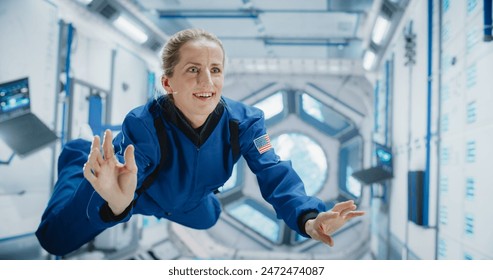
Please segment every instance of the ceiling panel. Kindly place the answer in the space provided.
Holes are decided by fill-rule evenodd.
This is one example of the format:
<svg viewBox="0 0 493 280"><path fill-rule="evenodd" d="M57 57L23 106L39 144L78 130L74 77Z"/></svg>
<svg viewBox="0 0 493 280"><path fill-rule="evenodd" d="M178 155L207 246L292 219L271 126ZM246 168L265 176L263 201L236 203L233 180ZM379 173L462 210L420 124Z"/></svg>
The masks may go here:
<svg viewBox="0 0 493 280"><path fill-rule="evenodd" d="M139 4L147 9L164 10L162 11L171 10L221 10L241 9L244 5L242 0L138 0Z"/></svg>
<svg viewBox="0 0 493 280"><path fill-rule="evenodd" d="M302 68L307 73L337 73L351 73L356 70L360 73L363 52L371 48L380 53L388 46L376 46L371 43L371 34L376 16L384 8L393 10L393 33L405 10L408 0L240 0L92 0L100 6L109 5L122 12L130 14L149 32L150 42L164 42L172 35L181 30L189 28L201 28L216 34L223 42L229 61L241 61L234 65L240 73L244 71L272 71L296 72ZM295 67L288 69L282 63L286 62L291 66L293 61L299 61L303 67ZM279 63L272 64L261 62L278 59ZM92 7L97 5L88 5L89 10L95 13L100 13ZM243 65L248 60L256 62ZM377 65L381 58L377 58Z"/></svg>
<svg viewBox="0 0 493 280"><path fill-rule="evenodd" d="M327 2L330 2L328 8L331 10L338 11L359 12L369 12L373 3L373 0L334 0L330 1Z"/></svg>
<svg viewBox="0 0 493 280"><path fill-rule="evenodd" d="M227 57L246 58L253 58L268 57L268 50L264 45L263 41L259 40L239 40L223 39L222 42L225 49L226 55Z"/></svg>
<svg viewBox="0 0 493 280"><path fill-rule="evenodd" d="M246 37L253 38L258 35L258 29L253 20L249 18L217 18L213 19L205 18L189 18L188 21L193 27L205 29L215 34L219 37Z"/></svg>
<svg viewBox="0 0 493 280"><path fill-rule="evenodd" d="M319 38L327 38L331 37L338 38L351 38L355 37L355 33L358 21L358 14L338 13L266 13L260 15L260 20L265 27L266 33L268 36L293 38L291 37L302 38L312 37Z"/></svg>
<svg viewBox="0 0 493 280"><path fill-rule="evenodd" d="M228 59L237 59L241 60L250 59L270 59L310 61L360 61L367 44L362 42L368 38L367 33L372 28L364 28L375 4L375 0L126 0L134 3L168 35L187 28L201 28L216 34L223 42ZM309 68L304 62L305 70L309 72L314 69L318 71L320 67L324 67L333 72L331 67L324 64ZM261 70L247 66L245 71L253 69ZM100 0L104 1L122 1L120 0Z"/></svg>
<svg viewBox="0 0 493 280"><path fill-rule="evenodd" d="M327 58L327 47L323 46L312 46L308 48L303 46L283 46L277 45L269 47L275 52L276 57L283 58L290 58L288 57L297 58Z"/></svg>
<svg viewBox="0 0 493 280"><path fill-rule="evenodd" d="M292 0L251 0L251 2L256 9L263 10L268 10L287 11L292 10L299 11L314 10L327 11L328 7L327 5L329 1L325 0L312 0L308 1Z"/></svg>
<svg viewBox="0 0 493 280"><path fill-rule="evenodd" d="M363 55L363 49L362 44L364 43L360 40L352 40L349 44L341 46L332 46L327 48L327 58L340 58L342 57L350 59L361 59Z"/></svg>

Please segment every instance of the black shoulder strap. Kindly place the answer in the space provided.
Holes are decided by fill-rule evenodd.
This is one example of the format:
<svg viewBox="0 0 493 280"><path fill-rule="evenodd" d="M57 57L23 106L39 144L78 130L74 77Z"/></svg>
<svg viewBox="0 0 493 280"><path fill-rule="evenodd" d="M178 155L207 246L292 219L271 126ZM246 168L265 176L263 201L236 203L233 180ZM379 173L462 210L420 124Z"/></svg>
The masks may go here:
<svg viewBox="0 0 493 280"><path fill-rule="evenodd" d="M161 155L160 157L160 161L157 167L153 171L144 181L141 187L136 190L137 198L150 187L150 186L157 177L159 172L164 164L166 160L168 145L167 137L162 118L159 113L154 120L154 124L158 137L160 148Z"/></svg>
<svg viewBox="0 0 493 280"><path fill-rule="evenodd" d="M232 152L234 161L238 160L240 156L239 134L239 124L238 120L230 120L229 122L230 136L230 143L232 148Z"/></svg>
<svg viewBox="0 0 493 280"><path fill-rule="evenodd" d="M134 205L138 197L147 190L157 177L160 171L166 160L167 151L168 147L168 141L163 122L162 118L160 114L158 114L154 121L154 125L157 133L160 147L161 155L159 164L153 171L144 181L141 187L136 190L137 197L134 201ZM232 120L229 122L230 134L230 141L232 148L233 157L234 161L238 160L240 156L239 133L239 122L236 120Z"/></svg>

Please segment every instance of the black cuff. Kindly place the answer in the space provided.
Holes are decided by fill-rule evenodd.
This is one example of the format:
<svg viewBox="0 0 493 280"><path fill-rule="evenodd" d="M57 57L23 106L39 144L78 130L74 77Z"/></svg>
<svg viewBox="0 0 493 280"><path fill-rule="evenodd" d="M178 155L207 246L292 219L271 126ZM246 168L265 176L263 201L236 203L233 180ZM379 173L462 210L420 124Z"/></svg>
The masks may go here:
<svg viewBox="0 0 493 280"><path fill-rule="evenodd" d="M104 222L118 222L122 220L126 217L133 207L133 202L119 215L114 215L107 202L100 208L100 209L99 213L101 218Z"/></svg>
<svg viewBox="0 0 493 280"><path fill-rule="evenodd" d="M314 210L310 210L300 215L298 219L298 226L302 234L303 235L307 235L306 231L305 230L305 225L307 221L311 219L315 219L318 215L320 213Z"/></svg>

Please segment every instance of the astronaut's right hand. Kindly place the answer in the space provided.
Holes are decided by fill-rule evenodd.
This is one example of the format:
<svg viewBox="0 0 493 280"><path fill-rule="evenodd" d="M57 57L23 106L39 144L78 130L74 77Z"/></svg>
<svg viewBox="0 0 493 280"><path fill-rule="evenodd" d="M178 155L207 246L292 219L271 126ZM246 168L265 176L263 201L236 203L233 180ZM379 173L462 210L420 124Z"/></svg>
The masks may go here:
<svg viewBox="0 0 493 280"><path fill-rule="evenodd" d="M124 156L125 164L121 164L115 156L112 141L112 134L110 130L106 130L104 136L102 148L104 153L101 153L100 139L99 136L95 136L92 142L91 151L83 168L84 176L91 184L97 193L105 200L115 216L120 215L130 204L133 200L137 182L137 173L138 169L135 161L134 150L134 146L130 145L125 149Z"/></svg>
<svg viewBox="0 0 493 280"><path fill-rule="evenodd" d="M363 211L354 211L357 207L352 199L347 201L338 203L330 210L325 212L319 213L315 219L308 220L305 224L305 232L313 239L318 240L325 243L331 247L334 246L334 241L332 234L342 227L346 222L356 217L364 215L366 213Z"/></svg>

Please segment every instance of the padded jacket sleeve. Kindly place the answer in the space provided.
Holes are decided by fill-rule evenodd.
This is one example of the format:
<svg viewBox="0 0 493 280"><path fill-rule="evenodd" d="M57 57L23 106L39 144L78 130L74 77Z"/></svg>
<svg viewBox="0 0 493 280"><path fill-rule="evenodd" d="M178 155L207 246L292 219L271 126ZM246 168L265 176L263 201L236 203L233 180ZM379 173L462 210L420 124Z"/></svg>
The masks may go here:
<svg viewBox="0 0 493 280"><path fill-rule="evenodd" d="M240 146L241 152L246 160L249 167L256 175L263 198L272 205L277 214L278 218L282 218L290 228L296 231L303 236L308 237L305 232L300 226L300 222L307 213L316 213L326 211L325 204L318 198L307 196L305 191L303 182L293 168L290 161L282 161L275 152L273 148L261 153L254 144L254 140L262 136L267 134L264 122L263 112L255 108L247 107L245 113L245 118L240 124Z"/></svg>
<svg viewBox="0 0 493 280"><path fill-rule="evenodd" d="M99 214L100 208L104 204L104 200L96 193L90 183L84 178L82 168L87 159L91 143L84 140L75 140L66 144L59 158L58 179L54 187L54 191L46 209L42 216L40 225L35 233L42 247L52 254L61 256L69 253L77 249L92 239L105 229L119 223L117 222L103 222ZM119 222L127 221L128 217Z"/></svg>
<svg viewBox="0 0 493 280"><path fill-rule="evenodd" d="M107 204L84 177L83 172L83 166L87 160L91 145L89 141L79 139L67 143L59 156L58 165L58 179L55 185L53 193L43 214L36 235L42 247L52 254L61 256L72 252L91 240L104 230L117 224L128 221L132 214L131 204L124 214L116 217L108 211ZM159 153L154 151L159 145L156 141L155 133L135 113L145 113L140 110L135 110L128 115L123 124L121 133L116 136L113 142L117 158L123 163L123 150L130 144L134 144L136 160L138 167L138 185L140 185L145 177L159 159L149 155L154 155L158 157Z"/></svg>

